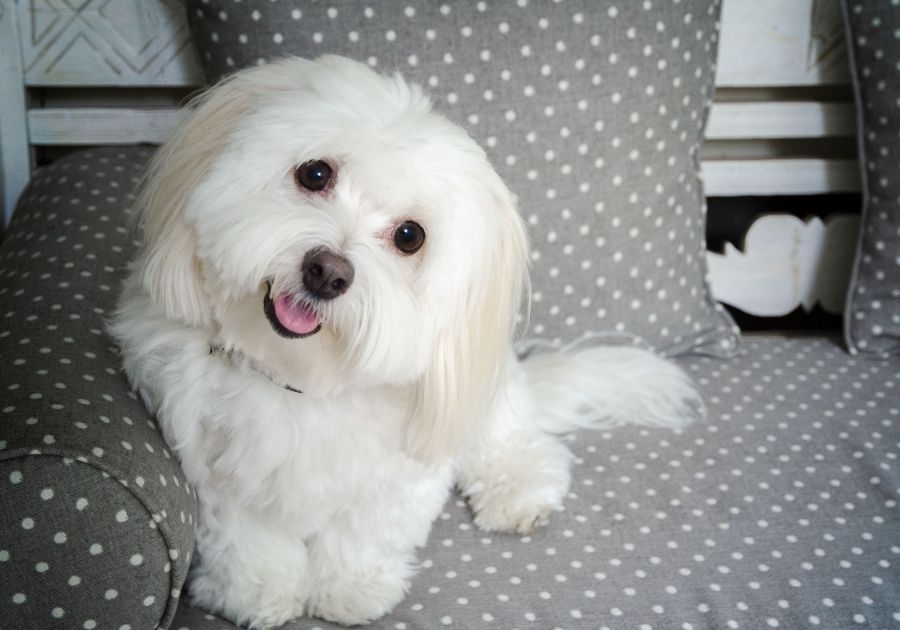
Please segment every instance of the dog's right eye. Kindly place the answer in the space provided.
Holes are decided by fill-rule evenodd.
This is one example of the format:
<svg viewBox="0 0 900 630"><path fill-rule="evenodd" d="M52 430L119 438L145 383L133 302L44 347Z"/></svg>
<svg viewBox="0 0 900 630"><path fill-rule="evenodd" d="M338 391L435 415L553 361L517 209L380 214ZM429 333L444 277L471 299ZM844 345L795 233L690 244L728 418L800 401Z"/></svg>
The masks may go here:
<svg viewBox="0 0 900 630"><path fill-rule="evenodd" d="M303 163L295 169L295 178L298 185L308 190L316 192L323 190L328 186L332 179L333 175L332 169L325 161L319 160L314 160Z"/></svg>

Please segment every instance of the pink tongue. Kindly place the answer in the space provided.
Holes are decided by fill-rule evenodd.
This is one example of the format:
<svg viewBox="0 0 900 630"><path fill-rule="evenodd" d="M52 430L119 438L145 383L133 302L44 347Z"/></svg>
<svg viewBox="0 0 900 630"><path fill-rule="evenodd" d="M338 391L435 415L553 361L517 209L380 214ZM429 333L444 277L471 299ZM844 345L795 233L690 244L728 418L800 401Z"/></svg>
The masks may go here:
<svg viewBox="0 0 900 630"><path fill-rule="evenodd" d="M289 295L283 294L275 298L274 303L275 316L283 327L292 332L298 334L306 334L315 330L319 325L319 320L317 315L302 304L295 304Z"/></svg>

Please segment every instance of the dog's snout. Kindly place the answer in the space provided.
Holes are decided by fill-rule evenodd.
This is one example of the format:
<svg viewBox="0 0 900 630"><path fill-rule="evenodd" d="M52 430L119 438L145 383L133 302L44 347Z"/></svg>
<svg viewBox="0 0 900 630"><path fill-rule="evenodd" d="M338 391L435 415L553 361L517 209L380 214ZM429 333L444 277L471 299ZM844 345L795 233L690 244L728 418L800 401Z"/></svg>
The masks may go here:
<svg viewBox="0 0 900 630"><path fill-rule="evenodd" d="M304 287L314 297L325 300L333 299L345 293L353 281L355 272L351 263L345 258L327 249L317 248L307 253L302 264L302 275Z"/></svg>

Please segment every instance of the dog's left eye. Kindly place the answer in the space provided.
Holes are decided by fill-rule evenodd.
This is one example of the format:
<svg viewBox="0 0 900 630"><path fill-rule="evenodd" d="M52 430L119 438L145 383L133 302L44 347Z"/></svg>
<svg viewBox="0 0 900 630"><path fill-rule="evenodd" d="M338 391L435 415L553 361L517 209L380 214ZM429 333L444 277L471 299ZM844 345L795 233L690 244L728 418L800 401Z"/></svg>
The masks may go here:
<svg viewBox="0 0 900 630"><path fill-rule="evenodd" d="M295 169L295 178L299 186L311 191L317 192L326 188L331 181L333 176L332 168L324 161L320 160L314 160L302 164Z"/></svg>
<svg viewBox="0 0 900 630"><path fill-rule="evenodd" d="M425 231L419 224L412 221L405 221L396 228L393 237L394 243L398 250L405 254L409 255L415 253L423 246L425 239Z"/></svg>

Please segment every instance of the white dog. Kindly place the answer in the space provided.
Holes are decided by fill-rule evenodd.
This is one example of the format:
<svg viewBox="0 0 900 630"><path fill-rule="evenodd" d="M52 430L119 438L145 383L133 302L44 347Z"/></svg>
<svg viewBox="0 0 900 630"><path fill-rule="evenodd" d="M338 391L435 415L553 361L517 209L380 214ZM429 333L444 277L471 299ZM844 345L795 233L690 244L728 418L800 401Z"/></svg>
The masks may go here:
<svg viewBox="0 0 900 630"><path fill-rule="evenodd" d="M468 134L435 113L419 88L336 56L313 61L290 59L236 73L205 94L152 164L139 201L145 242L128 279L111 329L121 346L125 370L159 421L200 499L201 513L189 592L194 603L256 628L273 627L304 613L345 624L364 623L386 614L404 597L416 568L415 557L455 483L469 500L477 525L488 530L529 532L560 505L570 483L570 454L552 433L629 422L675 427L698 415L703 406L687 377L675 366L645 351L623 347L534 355L520 364L511 353L512 334L526 280L527 239L510 193Z"/></svg>

